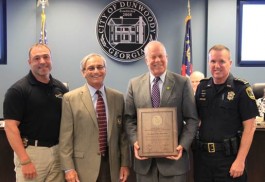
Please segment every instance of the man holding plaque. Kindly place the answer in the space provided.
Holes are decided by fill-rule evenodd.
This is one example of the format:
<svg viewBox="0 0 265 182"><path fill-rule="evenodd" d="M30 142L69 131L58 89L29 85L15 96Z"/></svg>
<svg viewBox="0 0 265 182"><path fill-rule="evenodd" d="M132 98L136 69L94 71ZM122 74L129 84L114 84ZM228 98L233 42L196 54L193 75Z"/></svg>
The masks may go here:
<svg viewBox="0 0 265 182"><path fill-rule="evenodd" d="M134 169L136 173L137 182L184 182L187 178L187 172L189 169L189 164L188 149L189 149L198 126L198 120L193 91L189 79L187 78L167 70L167 64L168 62L166 50L163 44L158 41L150 41L144 49L146 63L149 69L149 72L130 80L126 97L125 108L125 128L129 137L130 142L134 148ZM145 130L145 128L138 128L141 123L145 123L145 125L152 124L154 125L154 131L159 130L160 124L166 122L167 119L170 121L175 121L177 131L176 140L177 144L172 155L163 155L151 156L139 155L142 148L139 147L139 139L142 133L139 133L139 129ZM166 147L159 142L156 142L157 149ZM173 107L176 112L174 114L167 114ZM165 130L157 134L170 134ZM148 109L152 111L152 107L154 112L143 111L144 109ZM148 137L152 136L157 137L150 133ZM184 120L187 124L184 126L183 122ZM157 115L161 110L161 115ZM144 145L143 143L143 147L150 147ZM163 120L164 114L166 119ZM142 140L145 141L147 137ZM164 109L167 111L162 111Z"/></svg>

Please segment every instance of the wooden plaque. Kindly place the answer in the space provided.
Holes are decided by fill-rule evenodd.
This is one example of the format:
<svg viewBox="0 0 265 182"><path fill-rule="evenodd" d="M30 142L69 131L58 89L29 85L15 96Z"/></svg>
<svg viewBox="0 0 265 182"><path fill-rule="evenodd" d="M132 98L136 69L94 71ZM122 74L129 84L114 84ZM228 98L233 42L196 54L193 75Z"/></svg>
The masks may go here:
<svg viewBox="0 0 265 182"><path fill-rule="evenodd" d="M160 157L177 155L178 154L176 150L177 144L178 146L177 121L176 108L171 108L141 108L137 110L137 131L138 143L140 147L139 152L139 156L144 157Z"/></svg>

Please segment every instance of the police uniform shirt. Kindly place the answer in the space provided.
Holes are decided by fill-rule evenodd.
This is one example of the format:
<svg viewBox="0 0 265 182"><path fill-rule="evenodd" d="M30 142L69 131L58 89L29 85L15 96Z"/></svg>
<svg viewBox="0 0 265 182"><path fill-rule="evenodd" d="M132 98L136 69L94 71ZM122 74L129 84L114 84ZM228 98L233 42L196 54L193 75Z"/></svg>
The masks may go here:
<svg viewBox="0 0 265 182"><path fill-rule="evenodd" d="M207 142L222 142L224 139L229 138L236 136L238 131L242 131L243 127L242 122L246 120L250 119L258 115L258 111L254 95L250 86L248 83L242 80L235 78L230 74L227 80L224 84L220 85L215 85L213 82L213 78L209 78L201 80L195 95L198 112L201 121L200 130L199 128L200 136L200 140Z"/></svg>

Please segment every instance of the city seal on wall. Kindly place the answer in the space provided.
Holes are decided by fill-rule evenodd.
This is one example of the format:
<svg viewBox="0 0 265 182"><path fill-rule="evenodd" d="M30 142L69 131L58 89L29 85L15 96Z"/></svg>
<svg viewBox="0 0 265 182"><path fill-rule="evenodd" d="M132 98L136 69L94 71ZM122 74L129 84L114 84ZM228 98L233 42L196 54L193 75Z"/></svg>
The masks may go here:
<svg viewBox="0 0 265 182"><path fill-rule="evenodd" d="M133 62L138 60L144 57L144 48L146 44L150 41L157 39L158 31L158 24L153 12L146 5L141 2L137 0L117 0L107 5L100 15L98 19L96 27L97 39L103 50L109 57L117 61L122 62Z"/></svg>

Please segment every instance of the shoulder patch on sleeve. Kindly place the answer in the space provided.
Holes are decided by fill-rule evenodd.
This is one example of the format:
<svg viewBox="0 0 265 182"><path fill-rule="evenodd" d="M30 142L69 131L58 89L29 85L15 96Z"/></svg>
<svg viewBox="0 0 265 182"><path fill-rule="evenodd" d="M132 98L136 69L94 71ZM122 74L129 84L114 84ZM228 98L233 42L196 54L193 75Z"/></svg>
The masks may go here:
<svg viewBox="0 0 265 182"><path fill-rule="evenodd" d="M234 80L244 84L244 85L249 84L249 82L243 79L239 78L234 78Z"/></svg>
<svg viewBox="0 0 265 182"><path fill-rule="evenodd" d="M246 92L249 98L253 100L255 100L255 96L254 95L251 87L250 86L246 88Z"/></svg>

